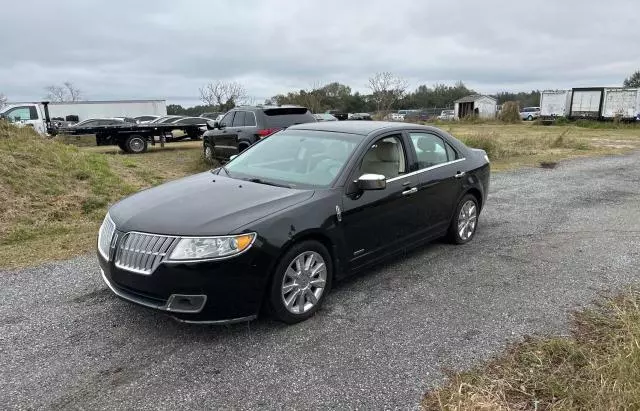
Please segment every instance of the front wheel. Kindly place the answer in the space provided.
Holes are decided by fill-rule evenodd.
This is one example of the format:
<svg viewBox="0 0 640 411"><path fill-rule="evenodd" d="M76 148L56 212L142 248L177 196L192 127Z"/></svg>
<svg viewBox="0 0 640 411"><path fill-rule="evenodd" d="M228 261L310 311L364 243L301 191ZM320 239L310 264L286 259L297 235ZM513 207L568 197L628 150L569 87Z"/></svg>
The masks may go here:
<svg viewBox="0 0 640 411"><path fill-rule="evenodd" d="M305 241L295 245L285 253L275 270L271 286L269 298L269 306L272 316L281 321L291 324L306 320L310 317L320 308L330 288L333 271L331 258L326 248L320 243L316 241Z"/></svg>
<svg viewBox="0 0 640 411"><path fill-rule="evenodd" d="M205 144L204 147L204 156L207 161L212 162L214 161L215 157L215 152L213 147L208 144Z"/></svg>
<svg viewBox="0 0 640 411"><path fill-rule="evenodd" d="M479 213L478 201L474 195L467 194L459 202L450 226L448 236L450 241L455 244L464 244L471 241L476 231Z"/></svg>
<svg viewBox="0 0 640 411"><path fill-rule="evenodd" d="M527 118L528 121L532 121L533 119L533 118L530 114Z"/></svg>

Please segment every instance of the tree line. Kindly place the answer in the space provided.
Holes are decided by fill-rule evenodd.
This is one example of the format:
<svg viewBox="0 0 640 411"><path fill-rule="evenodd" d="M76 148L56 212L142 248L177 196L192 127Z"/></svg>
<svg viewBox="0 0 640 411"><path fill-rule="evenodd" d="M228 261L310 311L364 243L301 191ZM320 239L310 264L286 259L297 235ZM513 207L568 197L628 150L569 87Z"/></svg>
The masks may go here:
<svg viewBox="0 0 640 411"><path fill-rule="evenodd" d="M276 95L265 100L263 104L293 104L307 107L314 112L323 112L330 110L353 113L366 112L384 112L401 109L434 110L453 108L454 101L462 97L477 93L460 81L452 85L437 83L432 86L422 85L409 92L407 80L388 72L379 72L368 79L369 94L351 90L350 86L336 82L325 84L316 84L309 88ZM200 99L203 104L192 107L184 107L173 103L167 106L168 114L195 116L207 112L225 112L237 105L257 103L248 94L246 88L238 82L217 81L208 83L199 89ZM81 101L84 93L71 82L67 81L60 85L52 85L45 87L45 99L55 102ZM533 90L529 92L500 92L495 95L499 105L509 101L515 101L522 107L539 105L540 97L540 90ZM640 69L623 80L623 87L640 87ZM0 108L7 103L7 96L0 92Z"/></svg>

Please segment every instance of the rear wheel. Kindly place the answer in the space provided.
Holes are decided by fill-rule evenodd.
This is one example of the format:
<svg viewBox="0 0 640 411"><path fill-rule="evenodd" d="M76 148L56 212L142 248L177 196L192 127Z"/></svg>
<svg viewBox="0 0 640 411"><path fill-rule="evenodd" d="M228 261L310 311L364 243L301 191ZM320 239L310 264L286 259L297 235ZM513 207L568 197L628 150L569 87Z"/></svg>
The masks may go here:
<svg viewBox="0 0 640 411"><path fill-rule="evenodd" d="M127 138L125 142L126 151L130 153L137 154L145 152L147 149L147 142L145 138L139 135L132 135Z"/></svg>
<svg viewBox="0 0 640 411"><path fill-rule="evenodd" d="M471 241L476 231L479 213L478 201L474 195L467 194L459 202L453 219L450 226L448 235L449 240L455 244L463 244Z"/></svg>
<svg viewBox="0 0 640 411"><path fill-rule="evenodd" d="M316 241L305 241L291 247L284 255L276 268L270 289L269 302L270 311L276 319L291 324L306 320L313 315L321 306L330 289L333 270L331 258L326 248L320 243Z"/></svg>

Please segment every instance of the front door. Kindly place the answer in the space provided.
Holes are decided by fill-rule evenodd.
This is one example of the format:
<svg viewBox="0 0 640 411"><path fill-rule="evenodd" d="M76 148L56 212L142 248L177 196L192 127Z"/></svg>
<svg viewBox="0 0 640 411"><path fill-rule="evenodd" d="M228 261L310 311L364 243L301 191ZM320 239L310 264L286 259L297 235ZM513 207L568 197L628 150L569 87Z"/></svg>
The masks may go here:
<svg viewBox="0 0 640 411"><path fill-rule="evenodd" d="M227 158L232 155L237 154L237 133L233 126L235 115L239 112L233 111L229 111L220 121L220 129L216 131L215 137L214 139L216 156L219 156Z"/></svg>
<svg viewBox="0 0 640 411"><path fill-rule="evenodd" d="M342 225L347 251L347 258L352 269L363 265L385 255L402 246L404 240L414 232L417 208L415 201L416 181L415 176L408 173L409 167L406 147L400 134L383 137L374 142L362 157L356 170L352 172L350 180L354 182L361 174L380 174L385 176L387 180L386 188L382 190L359 191L353 183L347 184L346 191L343 201Z"/></svg>

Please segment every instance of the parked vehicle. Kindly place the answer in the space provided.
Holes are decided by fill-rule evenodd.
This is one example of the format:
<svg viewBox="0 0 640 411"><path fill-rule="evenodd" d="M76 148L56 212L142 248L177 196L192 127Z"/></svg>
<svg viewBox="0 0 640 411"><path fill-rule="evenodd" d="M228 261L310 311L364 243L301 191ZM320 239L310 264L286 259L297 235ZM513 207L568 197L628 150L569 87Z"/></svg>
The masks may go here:
<svg viewBox="0 0 640 411"><path fill-rule="evenodd" d="M139 123L144 124L160 118L160 116L150 115L146 115L142 116L140 116L133 118Z"/></svg>
<svg viewBox="0 0 640 411"><path fill-rule="evenodd" d="M226 113L222 119L214 124L213 129L203 133L203 148L205 157L210 160L216 159L224 161L244 150L256 142L292 125L317 121L306 107L296 106L239 106Z"/></svg>
<svg viewBox="0 0 640 411"><path fill-rule="evenodd" d="M546 90L541 93L540 102L540 118L544 121L550 121L560 117L569 118L570 113L572 90Z"/></svg>
<svg viewBox="0 0 640 411"><path fill-rule="evenodd" d="M473 239L489 187L490 165L484 150L472 149L442 130L414 124L381 122L317 122L292 126L250 147L222 167L142 191L110 207L98 234L97 256L104 281L114 294L133 303L166 312L181 321L215 323L241 322L254 319L264 305L276 319L288 323L304 321L319 309L335 281L379 263L386 258L445 235L455 244L464 244ZM253 113L243 108L233 113Z"/></svg>
<svg viewBox="0 0 640 411"><path fill-rule="evenodd" d="M11 105L4 107L0 113L0 117L20 127L31 127L38 133L42 135L55 134L57 130L52 123L49 114L47 101L42 103L35 103Z"/></svg>
<svg viewBox="0 0 640 411"><path fill-rule="evenodd" d="M540 117L540 107L524 107L524 108L520 110L520 116L522 120L531 121Z"/></svg>
<svg viewBox="0 0 640 411"><path fill-rule="evenodd" d="M316 119L316 120L320 122L323 121L338 121L338 119L332 115L328 113L318 113L313 115Z"/></svg>
<svg viewBox="0 0 640 411"><path fill-rule="evenodd" d="M349 120L365 120L370 121L372 120L372 116L368 113L353 113L349 118Z"/></svg>
<svg viewBox="0 0 640 411"><path fill-rule="evenodd" d="M85 128L105 126L120 125L124 125L125 123L124 119L114 118L96 118L92 119L88 119L74 124L66 128L60 129L61 133L70 130Z"/></svg>
<svg viewBox="0 0 640 411"><path fill-rule="evenodd" d="M570 117L574 119L592 119L596 120L601 118L602 110L602 103L604 88L573 88L570 107Z"/></svg>
<svg viewBox="0 0 640 411"><path fill-rule="evenodd" d="M207 113L202 113L200 116L200 117L214 120L217 120L219 117L224 115L224 113L220 112L211 112Z"/></svg>
<svg viewBox="0 0 640 411"><path fill-rule="evenodd" d="M335 110L329 110L325 112L329 114L330 114L337 118L339 121L343 121L348 119L349 114L342 111L338 110L333 109Z"/></svg>
<svg viewBox="0 0 640 411"><path fill-rule="evenodd" d="M405 116L404 114L396 113L391 113L388 115L388 119L391 121L404 121Z"/></svg>
<svg viewBox="0 0 640 411"><path fill-rule="evenodd" d="M634 120L639 112L640 114L640 89L636 88L605 88L604 91L602 107L602 118L608 120L616 119L625 120Z"/></svg>
<svg viewBox="0 0 640 411"><path fill-rule="evenodd" d="M455 110L451 110L447 109L448 110L442 110L440 115L436 118L439 120L444 121L450 121L455 119Z"/></svg>

